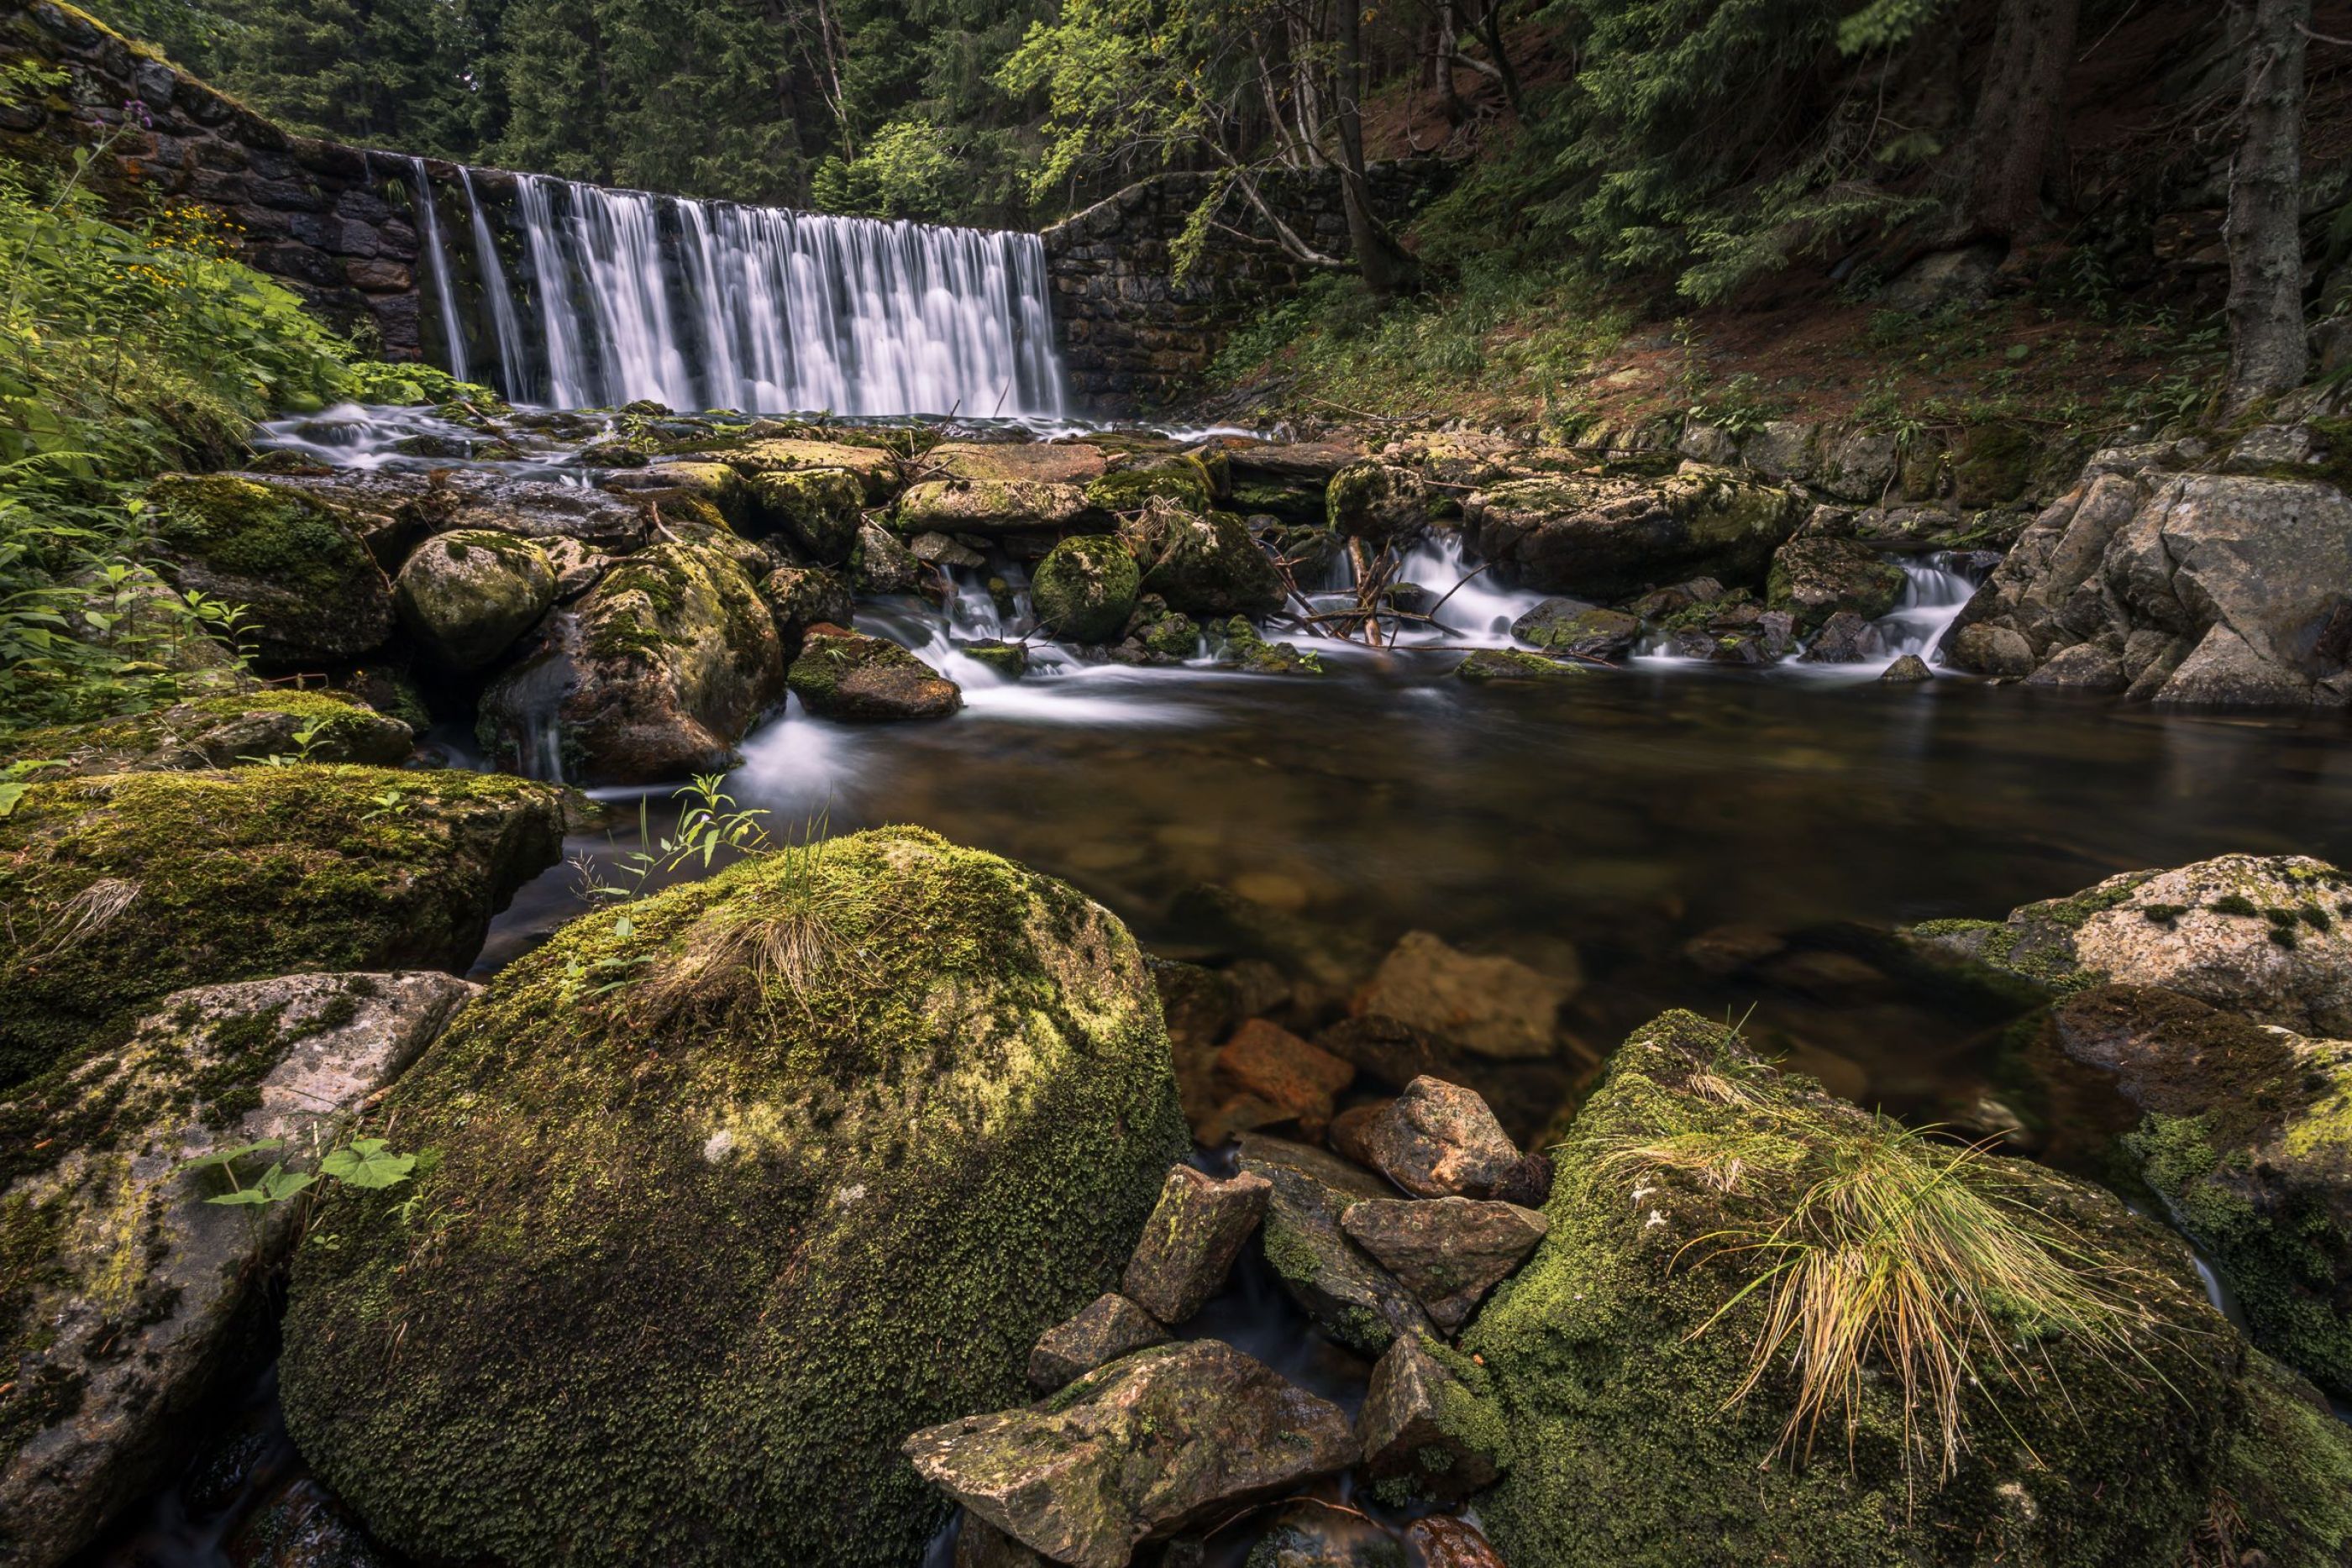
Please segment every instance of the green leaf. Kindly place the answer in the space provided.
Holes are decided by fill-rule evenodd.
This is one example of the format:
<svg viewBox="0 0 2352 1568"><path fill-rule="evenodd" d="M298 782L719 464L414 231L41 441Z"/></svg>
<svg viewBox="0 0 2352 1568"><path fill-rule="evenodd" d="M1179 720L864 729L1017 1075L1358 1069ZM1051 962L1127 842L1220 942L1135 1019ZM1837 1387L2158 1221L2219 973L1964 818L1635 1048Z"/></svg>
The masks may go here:
<svg viewBox="0 0 2352 1568"><path fill-rule="evenodd" d="M408 1178L416 1163L416 1155L389 1153L383 1139L368 1137L331 1151L320 1161L320 1173L358 1188L379 1189L394 1186Z"/></svg>
<svg viewBox="0 0 2352 1568"><path fill-rule="evenodd" d="M276 1151L285 1147L283 1139L266 1138L233 1147L217 1149L184 1163L179 1168L184 1172L226 1166L253 1154Z"/></svg>

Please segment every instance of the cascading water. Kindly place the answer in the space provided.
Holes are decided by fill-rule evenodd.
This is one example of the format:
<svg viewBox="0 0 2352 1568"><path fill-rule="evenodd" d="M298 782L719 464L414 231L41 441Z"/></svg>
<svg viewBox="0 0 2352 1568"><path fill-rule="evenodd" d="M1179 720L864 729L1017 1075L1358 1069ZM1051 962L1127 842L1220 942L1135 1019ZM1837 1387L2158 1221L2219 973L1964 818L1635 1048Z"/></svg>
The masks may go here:
<svg viewBox="0 0 2352 1568"><path fill-rule="evenodd" d="M1887 662L1914 653L1933 665L1942 663L1937 648L1944 634L1975 592L1977 584L1961 570L1951 552L1939 551L1898 561L1906 578L1904 593L1895 609L1875 623L1888 646Z"/></svg>
<svg viewBox="0 0 2352 1568"><path fill-rule="evenodd" d="M453 284L447 252L440 230L436 201L422 157L410 156L405 159L423 232L421 241L434 285L450 373L460 381L469 380L467 347Z"/></svg>
<svg viewBox="0 0 2352 1568"><path fill-rule="evenodd" d="M838 413L1059 417L1064 408L1041 241L1034 235L831 216L614 190L537 174L516 177L513 221L522 235L523 268L512 284L499 256L493 223L468 169L459 174L470 211L475 271L499 346L498 382L510 399L583 408L650 399L677 408L729 407L768 413L825 409ZM464 374L465 352L446 253L419 162L415 166L454 372Z"/></svg>

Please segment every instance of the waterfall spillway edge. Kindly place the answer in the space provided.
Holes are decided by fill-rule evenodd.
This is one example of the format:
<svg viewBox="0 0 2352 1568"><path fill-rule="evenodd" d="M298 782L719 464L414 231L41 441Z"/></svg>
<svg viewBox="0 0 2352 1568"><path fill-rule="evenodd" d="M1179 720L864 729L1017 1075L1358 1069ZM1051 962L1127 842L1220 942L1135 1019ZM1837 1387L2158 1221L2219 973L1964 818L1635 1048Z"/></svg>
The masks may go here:
<svg viewBox="0 0 2352 1568"><path fill-rule="evenodd" d="M463 225L441 223L423 162L408 158L427 274L450 371L490 382L512 401L580 408L649 399L680 409L730 407L754 412L1057 417L1065 412L1062 374L1054 346L1044 247L1037 235L845 217L614 190L557 178L458 169L457 186L468 209ZM472 242L467 255L455 239L462 227Z"/></svg>

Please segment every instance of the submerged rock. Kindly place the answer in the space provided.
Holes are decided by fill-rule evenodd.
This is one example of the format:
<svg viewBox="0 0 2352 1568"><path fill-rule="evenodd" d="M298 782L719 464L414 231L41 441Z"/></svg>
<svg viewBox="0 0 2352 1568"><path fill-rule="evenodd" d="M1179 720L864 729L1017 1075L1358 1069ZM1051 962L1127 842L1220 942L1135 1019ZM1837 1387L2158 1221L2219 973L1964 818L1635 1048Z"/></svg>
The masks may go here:
<svg viewBox="0 0 2352 1568"><path fill-rule="evenodd" d="M1127 1295L1107 1291L1074 1316L1046 1330L1031 1351L1026 1371L1031 1388L1047 1395L1090 1371L1135 1352L1168 1342L1171 1336L1160 1322Z"/></svg>
<svg viewBox="0 0 2352 1568"><path fill-rule="evenodd" d="M1222 1521L1246 1505L1346 1468L1356 1457L1356 1443L1344 1413L1218 1340L1147 1349L1097 1370L1042 1406L963 1418L916 1432L904 1446L917 1470L974 1513L1050 1558L1076 1568L1126 1568L1138 1544Z"/></svg>
<svg viewBox="0 0 2352 1568"><path fill-rule="evenodd" d="M336 693L261 688L242 694L198 699L128 717L14 733L8 741L16 755L53 764L35 776L53 779L68 776L107 773L221 769L279 758L390 767L407 761L415 746L412 726Z"/></svg>
<svg viewBox="0 0 2352 1568"><path fill-rule="evenodd" d="M811 713L822 717L847 720L926 719L950 716L961 707L961 689L908 650L884 639L820 623L808 629L803 650L789 670L789 686Z"/></svg>
<svg viewBox="0 0 2352 1568"><path fill-rule="evenodd" d="M1039 564L1032 578L1032 596L1040 630L1047 635L1084 643L1100 643L1116 638L1126 625L1139 593L1136 559L1118 537L1085 534L1060 540Z"/></svg>
<svg viewBox="0 0 2352 1568"><path fill-rule="evenodd" d="M557 787L475 773L306 766L201 773L135 773L33 784L0 826L0 870L6 873L10 918L0 942L0 1086L38 1072L146 1011L164 994L192 986L322 969L466 968L479 950L492 914L527 880L560 861L568 795Z"/></svg>
<svg viewBox="0 0 2352 1568"><path fill-rule="evenodd" d="M526 538L489 530L462 530L436 536L420 546L402 567L394 586L394 601L402 623L433 660L450 670L469 671L489 664L514 644L554 602L558 580L545 552Z"/></svg>
<svg viewBox="0 0 2352 1568"><path fill-rule="evenodd" d="M1444 1502L1459 1500L1491 1485L1508 1462L1508 1435L1501 1412L1486 1392L1484 1370L1454 1353L1413 1336L1400 1336L1375 1365L1357 1424L1362 1471L1382 1500L1397 1505L1412 1499Z"/></svg>
<svg viewBox="0 0 2352 1568"><path fill-rule="evenodd" d="M147 491L157 551L173 587L245 607L249 629L243 634L262 664L280 668L357 658L382 645L393 628L391 585L345 511L293 485L235 475L181 476L159 477Z"/></svg>
<svg viewBox="0 0 2352 1568"><path fill-rule="evenodd" d="M348 1511L314 1481L302 1478L279 1488L245 1517L223 1547L231 1568L396 1568L377 1548Z"/></svg>
<svg viewBox="0 0 2352 1568"><path fill-rule="evenodd" d="M1450 1333L1459 1330L1486 1294L1525 1260L1549 1228L1541 1212L1507 1202L1474 1200L1451 1196L1420 1201L1379 1199L1356 1203L1341 1213L1341 1225L1350 1238L1414 1292L1438 1327Z"/></svg>
<svg viewBox="0 0 2352 1568"><path fill-rule="evenodd" d="M0 1333L10 1379L0 1398L0 1538L11 1563L46 1568L67 1559L150 1484L236 1347L243 1312L297 1232L297 1203L247 1208L205 1201L232 1188L227 1171L189 1169L187 1162L268 1138L287 1145L235 1162L239 1183L252 1186L272 1164L314 1176L320 1154L344 1138L362 1103L413 1061L477 988L446 974L305 975L191 989L169 997L121 1043L0 1093L0 1202L9 1217L11 1290L0 1301Z"/></svg>
<svg viewBox="0 0 2352 1568"><path fill-rule="evenodd" d="M1333 1341L1367 1355L1378 1355L1400 1334L1433 1333L1426 1315L1410 1291L1351 1242L1341 1227L1341 1215L1354 1203L1393 1196L1391 1190L1364 1171L1319 1149L1254 1133L1242 1136L1239 1168L1273 1183L1264 1226L1264 1255L1286 1291Z"/></svg>
<svg viewBox="0 0 2352 1568"><path fill-rule="evenodd" d="M1705 574L1733 584L1761 582L1774 553L1804 519L1806 503L1797 491L1769 486L1735 471L1686 464L1684 472L1660 479L1560 475L1507 481L1472 494L1465 503L1465 523L1480 555L1494 561L1499 580L1542 591L1611 599L1640 593L1655 583Z"/></svg>
<svg viewBox="0 0 2352 1568"><path fill-rule="evenodd" d="M1319 1134L1333 1113L1336 1098L1355 1078L1355 1066L1263 1019L1249 1019L1217 1052L1215 1066L1220 1078L1234 1090L1260 1103L1270 1113L1250 1124L1253 1127L1294 1120L1309 1137Z"/></svg>
<svg viewBox="0 0 2352 1568"><path fill-rule="evenodd" d="M1546 973L1509 956L1465 954L1430 932L1408 932L1383 961L1350 1010L1395 1019L1435 1039L1475 1054L1497 1060L1538 1059L1553 1055L1559 1044L1558 1010L1580 989L1581 977L1570 950L1563 949L1564 973Z"/></svg>
<svg viewBox="0 0 2352 1568"><path fill-rule="evenodd" d="M1096 1296L1124 1259L1184 1140L1156 999L1133 940L1113 917L1065 886L913 829L829 840L823 852L774 853L573 924L508 968L383 1103L405 1138L442 1152L408 1194L434 1219L433 1246L420 1253L398 1202L339 1193L320 1225L335 1241L297 1250L281 1373L288 1425L302 1452L385 1544L413 1557L539 1563L808 1564L895 1568L916 1560L946 1513L898 1454L908 1431L1018 1401L1037 1334ZM633 979L600 995L580 980L617 965Z"/></svg>
<svg viewBox="0 0 2352 1568"><path fill-rule="evenodd" d="M1596 1568L1635 1560L1664 1565L1751 1562L1968 1563L1991 1556L2063 1565L2179 1562L2224 1498L2242 1459L2306 1474L2352 1459L2352 1445L2294 1457L2246 1423L2250 1354L2207 1303L2185 1247L2101 1191L2020 1160L1971 1159L1772 1072L1724 1028L1678 1011L1634 1033L1572 1125L1538 1256L1486 1306L1463 1344L1484 1360L1509 1431L1513 1466L1478 1502L1481 1518L1507 1562ZM1949 1219L2040 1259L2044 1299L2076 1305L2024 1318L1987 1276L1961 1275L2000 1317L1967 1351L1971 1372L1952 1391L1964 1443L1942 1448L1931 1390L1908 1397L1899 1367L1839 1384L1810 1459L1787 1361L1764 1336L1776 1291L1739 1239L1775 1235L1808 1193L1866 1158L1889 1199L1921 1189L1943 1194ZM2301 1495L2237 1521L2236 1549L2283 1549L2312 1521L2342 1551L2348 1521L2301 1481ZM1817 1246L1853 1235L1832 1224ZM1761 1343L1769 1372L1753 1382Z"/></svg>
<svg viewBox="0 0 2352 1568"><path fill-rule="evenodd" d="M1244 1568L1410 1568L1403 1545L1356 1510L1307 1500L1286 1507L1252 1546Z"/></svg>

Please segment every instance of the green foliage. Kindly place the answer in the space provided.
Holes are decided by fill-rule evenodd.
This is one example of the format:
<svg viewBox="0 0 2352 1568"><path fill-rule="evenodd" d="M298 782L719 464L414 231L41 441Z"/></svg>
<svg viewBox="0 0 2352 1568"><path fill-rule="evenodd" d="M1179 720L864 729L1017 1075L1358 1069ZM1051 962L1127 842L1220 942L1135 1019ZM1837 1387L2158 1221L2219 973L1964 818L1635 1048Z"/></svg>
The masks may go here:
<svg viewBox="0 0 2352 1568"><path fill-rule="evenodd" d="M446 371L426 363L358 361L346 367L340 384L342 394L359 402L404 406L466 404L490 413L503 412L506 406L492 390L480 384L459 381Z"/></svg>
<svg viewBox="0 0 2352 1568"><path fill-rule="evenodd" d="M420 1155L394 1153L382 1137L360 1137L329 1149L310 1172L290 1169L281 1161L274 1161L248 1185L239 1178L237 1166L257 1155L278 1153L286 1147L286 1140L271 1137L215 1150L182 1165L185 1173L217 1168L229 1183L229 1190L206 1197L207 1204L228 1207L264 1207L285 1202L312 1188L322 1178L363 1190L383 1190L405 1182L419 1165Z"/></svg>
<svg viewBox="0 0 2352 1568"><path fill-rule="evenodd" d="M827 159L818 169L812 190L816 203L829 211L891 219L929 217L957 212L961 200L957 188L963 167L945 129L919 120L907 119L883 127L856 158L845 164L839 158Z"/></svg>

